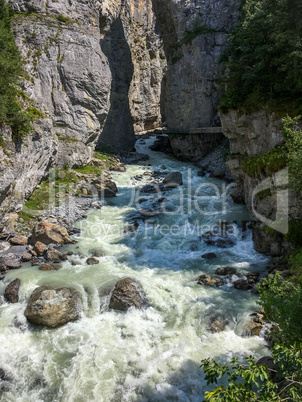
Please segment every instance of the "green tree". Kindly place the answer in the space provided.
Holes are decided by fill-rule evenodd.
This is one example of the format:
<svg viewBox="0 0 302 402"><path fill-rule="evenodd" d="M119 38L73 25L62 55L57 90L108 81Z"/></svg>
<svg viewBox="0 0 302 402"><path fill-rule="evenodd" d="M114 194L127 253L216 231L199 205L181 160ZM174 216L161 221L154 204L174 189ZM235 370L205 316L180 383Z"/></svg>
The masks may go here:
<svg viewBox="0 0 302 402"><path fill-rule="evenodd" d="M0 0L0 126L5 124L11 127L15 138L24 136L30 131L31 127L30 122L33 120L31 115L22 109L19 103L20 92L19 90L20 78L23 73L22 59L19 51L15 43L15 39L12 30L10 9L5 0Z"/></svg>
<svg viewBox="0 0 302 402"><path fill-rule="evenodd" d="M229 45L221 60L225 66L225 73L222 81L226 87L226 92L222 102L222 111L229 109L256 109L267 103L284 105L296 106L295 114L301 113L302 105L302 6L301 0L244 0L241 7L241 20L229 38Z"/></svg>

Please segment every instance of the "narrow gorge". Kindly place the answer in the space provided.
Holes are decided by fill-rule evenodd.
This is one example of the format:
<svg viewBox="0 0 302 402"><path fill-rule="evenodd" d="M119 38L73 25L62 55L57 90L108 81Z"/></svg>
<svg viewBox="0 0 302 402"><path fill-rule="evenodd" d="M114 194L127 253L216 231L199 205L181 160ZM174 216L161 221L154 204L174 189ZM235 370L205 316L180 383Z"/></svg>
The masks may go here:
<svg viewBox="0 0 302 402"><path fill-rule="evenodd" d="M233 0L0 0L0 71L0 93L0 345L0 401L203 401L256 400L301 401L302 371L297 357L296 377L289 380L282 364L280 378L277 355L278 345L298 351L302 343L297 317L301 311L302 219L300 174L302 149L301 112L302 86L299 78L302 73L300 44L302 27L295 15L302 15L300 2ZM248 361L247 369L256 373L251 381L242 371L233 385L227 367L243 362L250 355L258 365ZM15 80L10 83L10 52L22 67Z"/></svg>

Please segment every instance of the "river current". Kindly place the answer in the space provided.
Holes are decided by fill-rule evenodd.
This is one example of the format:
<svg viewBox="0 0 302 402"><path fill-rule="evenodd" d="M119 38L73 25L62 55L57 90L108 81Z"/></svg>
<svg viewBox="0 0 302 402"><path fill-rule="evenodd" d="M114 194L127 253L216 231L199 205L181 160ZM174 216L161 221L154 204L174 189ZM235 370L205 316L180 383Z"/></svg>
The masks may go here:
<svg viewBox="0 0 302 402"><path fill-rule="evenodd" d="M254 250L250 231L243 231L241 222L248 219L246 206L233 204L229 191L224 194L226 185L222 180L197 176L198 168L192 164L178 161L161 153L151 152L148 147L153 139L137 142L137 151L151 156L149 161L127 166L127 173L112 173L119 190L118 197L108 200L102 209L89 211L88 218L76 224L82 230L75 244L63 249L81 253L76 259L76 266L66 260L61 270L45 272L29 264L16 271L10 271L5 278L12 279L17 277L21 279L20 303L9 304L2 299L0 307L0 366L9 376L2 384L1 401L14 402L52 401L76 402L93 401L104 402L165 401L200 402L207 388L200 365L201 359L211 357L221 362L251 354L258 358L267 353L263 337L242 337L242 327L256 307L256 297L249 292L236 290L229 282L219 288L199 286L194 279L202 273L213 275L218 266L231 266L244 273L264 270L269 259ZM83 310L81 319L56 329L49 329L28 325L23 315L30 293L40 285L68 286L79 290L83 301ZM117 280L128 276L139 282L144 290L148 306L142 310L130 310L126 313L107 310L109 295ZM139 188L150 181L149 170L180 171L184 180L183 186L160 194L138 194ZM224 249L206 245L199 237L207 229L221 221L238 222L236 226L237 245ZM158 197L166 197L166 213L149 217L134 231L125 231L138 208L152 210ZM219 333L212 333L208 330L211 319L217 315L225 317L230 321L225 330ZM98 265L88 266L84 262L94 249L101 250L104 254ZM201 254L215 252L218 258L211 260L202 259ZM141 204L134 202L143 197L149 200ZM1 295L8 281L0 284ZM141 181L132 178L142 174Z"/></svg>

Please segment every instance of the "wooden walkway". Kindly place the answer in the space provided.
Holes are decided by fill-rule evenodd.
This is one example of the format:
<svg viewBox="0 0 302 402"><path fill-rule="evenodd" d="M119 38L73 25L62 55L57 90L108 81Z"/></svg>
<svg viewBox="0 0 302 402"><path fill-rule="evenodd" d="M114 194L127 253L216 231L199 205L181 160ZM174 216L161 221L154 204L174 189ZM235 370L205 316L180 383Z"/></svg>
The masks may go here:
<svg viewBox="0 0 302 402"><path fill-rule="evenodd" d="M173 129L169 128L166 132L168 133L166 134L200 134L198 135L207 134L221 134L224 132L223 131L222 127L202 127L204 128L200 128L180 129Z"/></svg>

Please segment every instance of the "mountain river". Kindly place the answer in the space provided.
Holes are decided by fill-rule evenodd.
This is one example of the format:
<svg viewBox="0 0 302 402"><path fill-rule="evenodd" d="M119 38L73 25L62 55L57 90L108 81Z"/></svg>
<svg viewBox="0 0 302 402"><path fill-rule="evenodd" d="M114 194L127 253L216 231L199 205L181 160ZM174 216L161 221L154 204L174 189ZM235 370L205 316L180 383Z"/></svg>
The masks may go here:
<svg viewBox="0 0 302 402"><path fill-rule="evenodd" d="M223 180L197 176L198 168L192 164L178 161L161 153L152 152L148 147L155 139L137 141L136 151L150 155L150 160L127 166L127 172L111 174L119 189L118 197L108 199L102 209L89 211L87 219L76 223L77 227L82 229L76 244L64 247L64 251L80 252L75 266L65 260L62 270L45 272L28 264L17 270L11 270L0 284L0 295L11 278L21 278L20 303L8 304L1 296L0 315L0 366L9 376L1 384L1 401L10 402L56 401L69 402L169 401L200 402L207 388L200 365L201 359L210 357L220 361L228 361L233 357L241 358L251 354L258 358L268 353L263 336L242 337L243 327L249 318L249 314L257 309L256 297L248 291L236 290L230 282L218 288L197 285L195 278L202 273L213 275L218 266L231 266L244 273L264 271L269 259L254 250L250 230L243 231L241 222L249 220L246 206L234 204ZM71 286L80 292L83 303L81 318L56 329L50 329L29 325L23 315L30 293L40 285ZM111 291L118 279L131 277L142 285L146 299L146 307L141 310L130 309L127 313L109 310L108 303ZM206 245L199 236L221 220L236 222L236 246L226 249ZM139 194L139 188L151 181L148 171L182 172L184 184L180 187L166 191L162 194ZM153 210L159 196L167 198L165 205L167 212L148 217L135 231L124 231L132 217L137 215L138 209ZM228 324L223 332L213 333L207 329L215 316L227 317ZM84 262L94 249L104 252L97 265L89 266ZM216 252L217 258L209 260L200 257L207 252ZM146 197L146 202L140 204L135 201Z"/></svg>

